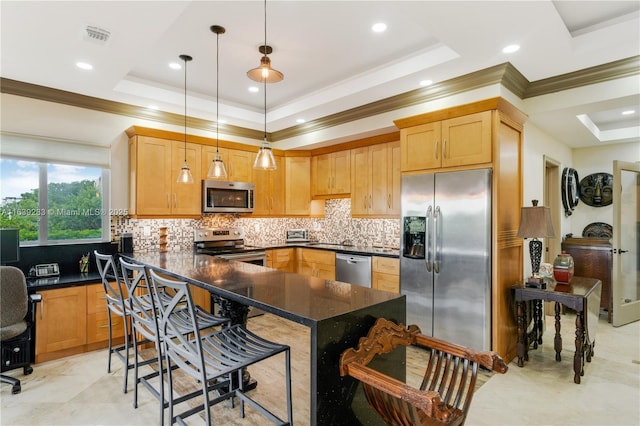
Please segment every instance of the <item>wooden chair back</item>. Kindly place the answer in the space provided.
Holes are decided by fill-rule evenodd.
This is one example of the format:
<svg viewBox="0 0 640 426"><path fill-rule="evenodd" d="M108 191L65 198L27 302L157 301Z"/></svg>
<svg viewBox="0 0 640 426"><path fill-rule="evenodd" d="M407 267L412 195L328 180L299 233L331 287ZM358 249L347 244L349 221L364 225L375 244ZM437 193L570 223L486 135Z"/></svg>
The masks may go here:
<svg viewBox="0 0 640 426"><path fill-rule="evenodd" d="M508 367L497 353L491 351L481 352L421 334L420 329L414 324L406 328L380 317L370 330L367 336L360 339L357 348L350 348L343 352L340 359L340 375L352 377L362 382L367 401L388 425L460 425L464 424L475 390L478 367L481 366L491 371L505 373ZM377 355L388 353L400 345L406 346L414 345L430 352L429 360L420 387L416 389L397 379L390 377L367 366Z"/></svg>

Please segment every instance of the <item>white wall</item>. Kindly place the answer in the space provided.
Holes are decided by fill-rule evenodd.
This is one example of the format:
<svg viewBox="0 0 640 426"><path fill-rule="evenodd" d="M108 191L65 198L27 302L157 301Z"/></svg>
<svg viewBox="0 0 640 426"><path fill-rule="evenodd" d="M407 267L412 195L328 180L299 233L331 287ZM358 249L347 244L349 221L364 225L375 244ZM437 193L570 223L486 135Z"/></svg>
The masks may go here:
<svg viewBox="0 0 640 426"><path fill-rule="evenodd" d="M610 145L588 148L573 149L573 168L577 170L579 178L582 179L590 174L602 172L613 174L613 160L619 160L629 162L640 162L640 142L629 143ZM570 226L566 233L570 232L577 236L581 236L584 228L589 224L595 222L602 222L613 225L613 209L612 205L601 207L592 207L580 201L571 217Z"/></svg>

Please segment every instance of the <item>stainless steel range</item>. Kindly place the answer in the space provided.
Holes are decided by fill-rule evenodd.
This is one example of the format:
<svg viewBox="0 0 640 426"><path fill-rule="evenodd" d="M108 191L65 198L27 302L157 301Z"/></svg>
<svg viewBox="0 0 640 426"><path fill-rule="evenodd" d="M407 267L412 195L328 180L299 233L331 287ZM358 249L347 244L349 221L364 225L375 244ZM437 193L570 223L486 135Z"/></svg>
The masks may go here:
<svg viewBox="0 0 640 426"><path fill-rule="evenodd" d="M206 254L226 259L265 266L266 262L266 252L264 249L245 245L243 228L201 228L194 231L194 252L201 254Z"/></svg>

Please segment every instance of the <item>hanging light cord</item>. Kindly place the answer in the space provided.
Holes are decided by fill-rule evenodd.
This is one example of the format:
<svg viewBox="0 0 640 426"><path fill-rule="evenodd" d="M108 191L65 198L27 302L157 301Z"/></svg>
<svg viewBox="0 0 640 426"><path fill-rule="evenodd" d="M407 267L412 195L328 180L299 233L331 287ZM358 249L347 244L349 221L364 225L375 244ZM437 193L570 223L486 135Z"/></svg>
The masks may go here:
<svg viewBox="0 0 640 426"><path fill-rule="evenodd" d="M184 94L184 160L186 164L187 158L186 154L187 132L187 65L188 59L184 58L185 69L184 76L184 89L185 87Z"/></svg>
<svg viewBox="0 0 640 426"><path fill-rule="evenodd" d="M266 92L267 86L267 79L263 74L264 98L264 140L267 144L267 96ZM264 46L263 44L264 52L264 57L267 58L267 4L266 0L264 0Z"/></svg>
<svg viewBox="0 0 640 426"><path fill-rule="evenodd" d="M219 33L216 33L216 154L219 154Z"/></svg>

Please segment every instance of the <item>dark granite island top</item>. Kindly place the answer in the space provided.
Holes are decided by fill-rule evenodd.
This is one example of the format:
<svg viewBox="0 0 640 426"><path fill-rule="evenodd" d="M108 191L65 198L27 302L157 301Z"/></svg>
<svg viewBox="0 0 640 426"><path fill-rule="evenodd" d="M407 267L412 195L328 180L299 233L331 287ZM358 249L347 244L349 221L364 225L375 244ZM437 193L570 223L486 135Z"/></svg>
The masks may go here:
<svg viewBox="0 0 640 426"><path fill-rule="evenodd" d="M359 338L364 336L377 318L382 317L402 323L406 322L406 309L405 296L329 280L276 270L251 264L225 260L206 255L198 255L190 251L161 253L155 252L127 254L122 255L151 268L208 290L214 295L238 304L257 307L267 312L307 326L311 331L310 353L311 357L310 374L310 425L337 425L382 424L380 420L369 408L360 386L351 379L340 377L338 363L340 355L345 349L356 346ZM405 379L405 351L394 351L385 358L381 358L378 369L401 380Z"/></svg>

